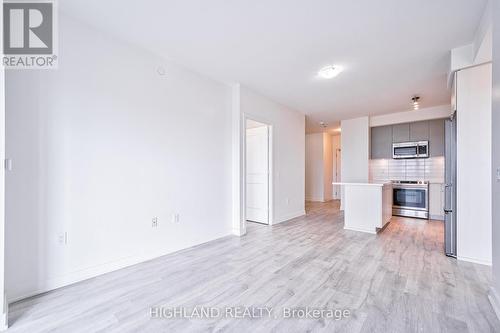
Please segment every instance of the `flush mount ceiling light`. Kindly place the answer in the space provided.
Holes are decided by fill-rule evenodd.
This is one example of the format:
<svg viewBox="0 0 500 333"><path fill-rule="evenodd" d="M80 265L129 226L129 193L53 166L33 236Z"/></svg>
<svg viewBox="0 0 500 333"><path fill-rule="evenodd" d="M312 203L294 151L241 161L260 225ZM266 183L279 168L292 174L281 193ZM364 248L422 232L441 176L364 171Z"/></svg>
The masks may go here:
<svg viewBox="0 0 500 333"><path fill-rule="evenodd" d="M324 128L328 127L327 126L327 124L323 122L320 122L319 125Z"/></svg>
<svg viewBox="0 0 500 333"><path fill-rule="evenodd" d="M412 103L414 110L419 110L420 107L419 102L420 98L419 96L415 96L413 97L412 98Z"/></svg>
<svg viewBox="0 0 500 333"><path fill-rule="evenodd" d="M166 71L164 67L159 66L158 68L157 66L157 74L161 76L162 76L166 75Z"/></svg>
<svg viewBox="0 0 500 333"><path fill-rule="evenodd" d="M330 65L328 66L324 67L318 71L318 76L325 79L330 79L335 77L340 74L343 70L344 69L340 66L334 65Z"/></svg>

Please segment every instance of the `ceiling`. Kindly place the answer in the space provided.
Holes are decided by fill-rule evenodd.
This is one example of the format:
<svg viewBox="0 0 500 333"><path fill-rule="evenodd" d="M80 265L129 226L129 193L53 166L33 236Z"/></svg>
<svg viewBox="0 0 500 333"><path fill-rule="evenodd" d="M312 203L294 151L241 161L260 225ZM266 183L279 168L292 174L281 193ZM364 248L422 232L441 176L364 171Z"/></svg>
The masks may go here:
<svg viewBox="0 0 500 333"><path fill-rule="evenodd" d="M339 120L360 116L396 112L411 109L410 100L413 94L421 95L421 107L431 106L449 103L450 97L446 79L451 49L471 42L487 0L441 0L437 1L365 0L261 0L148 0L134 1L112 0L65 0L59 2L60 9L76 18L193 70L224 82L238 82L274 100L306 114L308 132L323 131L318 122L323 121L331 128L336 127ZM329 64L341 65L346 69L337 78L326 80L317 78L317 70Z"/></svg>

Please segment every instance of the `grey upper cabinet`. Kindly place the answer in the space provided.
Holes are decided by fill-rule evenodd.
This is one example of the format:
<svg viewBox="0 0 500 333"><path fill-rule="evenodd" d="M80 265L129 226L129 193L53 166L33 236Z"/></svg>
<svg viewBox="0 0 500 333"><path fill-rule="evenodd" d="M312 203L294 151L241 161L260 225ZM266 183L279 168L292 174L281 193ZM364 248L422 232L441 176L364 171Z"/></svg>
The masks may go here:
<svg viewBox="0 0 500 333"><path fill-rule="evenodd" d="M428 141L429 139L429 121L420 121L418 122L410 123L410 141Z"/></svg>
<svg viewBox="0 0 500 333"><path fill-rule="evenodd" d="M406 123L407 124L399 124L392 126L392 141L395 143L403 142L407 142L410 141L410 124Z"/></svg>
<svg viewBox="0 0 500 333"><path fill-rule="evenodd" d="M445 156L445 119L439 119L437 120L433 120L429 122L429 129L430 134L429 145L430 157Z"/></svg>
<svg viewBox="0 0 500 333"><path fill-rule="evenodd" d="M387 159L392 158L392 141L393 137L392 126L383 126L379 127L375 127L371 128L371 158L374 159L383 159L381 158Z"/></svg>
<svg viewBox="0 0 500 333"><path fill-rule="evenodd" d="M371 149L370 151L371 159L392 159L392 144L397 143L413 141L429 141L429 156L432 157L444 156L445 144L445 123L444 119L437 119L439 120L424 121L376 127L371 127Z"/></svg>

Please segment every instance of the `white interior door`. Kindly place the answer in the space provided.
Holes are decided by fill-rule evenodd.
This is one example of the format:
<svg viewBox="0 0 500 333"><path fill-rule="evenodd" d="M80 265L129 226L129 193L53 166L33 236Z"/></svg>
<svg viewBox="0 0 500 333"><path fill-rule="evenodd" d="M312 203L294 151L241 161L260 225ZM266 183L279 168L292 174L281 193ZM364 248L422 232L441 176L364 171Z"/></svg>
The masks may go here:
<svg viewBox="0 0 500 333"><path fill-rule="evenodd" d="M269 133L268 126L246 129L246 220L267 224L269 224Z"/></svg>

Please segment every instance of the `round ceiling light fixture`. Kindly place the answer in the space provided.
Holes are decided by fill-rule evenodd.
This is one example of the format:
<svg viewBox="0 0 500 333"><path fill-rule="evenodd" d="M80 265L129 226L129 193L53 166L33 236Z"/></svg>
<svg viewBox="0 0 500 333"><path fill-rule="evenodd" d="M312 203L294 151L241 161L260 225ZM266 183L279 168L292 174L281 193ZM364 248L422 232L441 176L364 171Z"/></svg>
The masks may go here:
<svg viewBox="0 0 500 333"><path fill-rule="evenodd" d="M326 128L328 126L325 122L321 121L319 124L321 127Z"/></svg>
<svg viewBox="0 0 500 333"><path fill-rule="evenodd" d="M412 103L414 110L419 110L420 106L419 102L420 98L419 96L415 96L411 98L412 102Z"/></svg>
<svg viewBox="0 0 500 333"><path fill-rule="evenodd" d="M344 69L340 66L336 65L328 65L330 66L326 66L319 70L318 75L320 77L326 79L330 79L335 77L340 74L343 70Z"/></svg>
<svg viewBox="0 0 500 333"><path fill-rule="evenodd" d="M158 67L157 68L157 74L161 76L162 76L166 75L166 71L164 67L160 66Z"/></svg>

